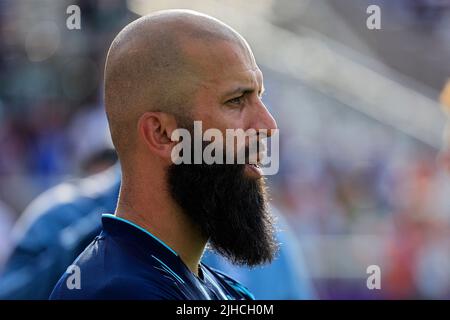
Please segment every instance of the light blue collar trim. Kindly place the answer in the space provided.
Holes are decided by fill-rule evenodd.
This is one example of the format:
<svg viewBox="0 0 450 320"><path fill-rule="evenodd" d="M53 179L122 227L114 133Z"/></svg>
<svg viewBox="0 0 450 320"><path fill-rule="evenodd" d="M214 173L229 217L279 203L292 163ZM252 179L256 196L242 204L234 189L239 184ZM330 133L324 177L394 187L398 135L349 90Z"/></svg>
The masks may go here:
<svg viewBox="0 0 450 320"><path fill-rule="evenodd" d="M157 241L165 247L175 255L178 256L178 254L171 248L161 240L152 234L148 231L134 223L125 219L116 216L112 214L102 214L102 217L105 217L115 219L123 222L133 226L134 227L145 233Z"/></svg>

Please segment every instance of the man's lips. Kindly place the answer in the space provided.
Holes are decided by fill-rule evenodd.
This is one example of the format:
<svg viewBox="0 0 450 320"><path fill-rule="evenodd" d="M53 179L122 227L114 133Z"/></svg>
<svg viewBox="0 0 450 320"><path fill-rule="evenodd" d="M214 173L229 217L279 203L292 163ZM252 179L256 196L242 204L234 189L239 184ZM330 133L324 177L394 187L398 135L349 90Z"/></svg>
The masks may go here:
<svg viewBox="0 0 450 320"><path fill-rule="evenodd" d="M261 178L263 174L263 172L261 168L258 164L246 164L245 167L245 171L252 177L257 178Z"/></svg>

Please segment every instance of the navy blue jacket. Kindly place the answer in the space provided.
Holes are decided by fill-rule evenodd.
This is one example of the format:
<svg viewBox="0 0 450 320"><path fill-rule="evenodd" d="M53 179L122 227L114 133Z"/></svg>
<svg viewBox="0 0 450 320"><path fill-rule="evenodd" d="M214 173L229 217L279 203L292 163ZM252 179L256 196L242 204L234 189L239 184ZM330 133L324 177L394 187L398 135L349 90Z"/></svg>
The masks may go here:
<svg viewBox="0 0 450 320"><path fill-rule="evenodd" d="M200 263L198 276L191 272L181 259L178 254L159 239L144 229L131 222L110 214L103 214L102 219L103 230L74 262L76 269L72 266L68 270L60 279L51 294L50 299L103 299L188 300L242 300L253 299L253 295L243 286L229 277ZM78 280L73 279L78 276Z"/></svg>

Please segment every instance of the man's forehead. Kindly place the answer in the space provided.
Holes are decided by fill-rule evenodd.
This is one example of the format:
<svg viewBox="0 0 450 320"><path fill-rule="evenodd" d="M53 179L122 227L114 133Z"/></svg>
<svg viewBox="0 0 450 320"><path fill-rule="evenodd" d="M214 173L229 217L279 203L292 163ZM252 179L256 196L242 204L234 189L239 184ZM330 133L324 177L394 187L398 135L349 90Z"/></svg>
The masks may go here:
<svg viewBox="0 0 450 320"><path fill-rule="evenodd" d="M230 70L230 68L243 70L254 69L257 67L255 59L251 50L246 43L242 42L226 41L223 40L209 41L191 40L193 41L183 41L183 50L188 60L199 72L208 76L220 74Z"/></svg>
<svg viewBox="0 0 450 320"><path fill-rule="evenodd" d="M240 93L250 91L263 91L263 75L260 69L257 67L244 69L240 68L231 68L225 72L204 80L201 86L205 89L213 90L222 97L231 96Z"/></svg>
<svg viewBox="0 0 450 320"><path fill-rule="evenodd" d="M230 72L223 77L223 85L227 87L239 87L243 86L255 89L257 89L263 85L263 75L260 69L256 65L256 67L250 69L239 71L234 72Z"/></svg>
<svg viewBox="0 0 450 320"><path fill-rule="evenodd" d="M186 54L195 68L196 78L199 82L200 87L209 91L214 91L222 96L233 90L244 89L241 91L260 91L262 88L263 76L261 71L258 67L252 52L248 45L244 42L223 41L219 40L210 42L198 41L187 43L185 42L183 48Z"/></svg>

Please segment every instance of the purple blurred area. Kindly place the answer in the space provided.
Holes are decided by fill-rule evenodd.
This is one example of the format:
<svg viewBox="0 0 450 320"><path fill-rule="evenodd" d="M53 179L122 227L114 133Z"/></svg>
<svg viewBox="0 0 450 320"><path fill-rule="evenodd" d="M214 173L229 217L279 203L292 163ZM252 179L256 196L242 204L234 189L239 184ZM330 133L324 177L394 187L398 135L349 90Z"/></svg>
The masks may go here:
<svg viewBox="0 0 450 320"><path fill-rule="evenodd" d="M262 1L252 0L244 3L240 1L198 1L190 8L210 14L230 24L248 40L263 71L267 93L264 98L280 127L280 173L269 178L273 202L288 219L303 247L309 269L320 298L332 299L359 298L369 299L450 298L450 176L437 160L446 119L440 108L438 96L450 73L450 0L368 1L364 0ZM98 172L115 162L102 103L102 72L108 46L118 30L142 14L164 8L187 7L180 1L99 0L91 1L0 1L0 266L10 248L12 225L30 201L44 190L62 181ZM366 286L366 267L373 264L380 266L382 274L382 290L368 290ZM67 30L66 7L76 3L81 9L81 30ZM366 29L367 8L372 3L381 7L381 30Z"/></svg>

